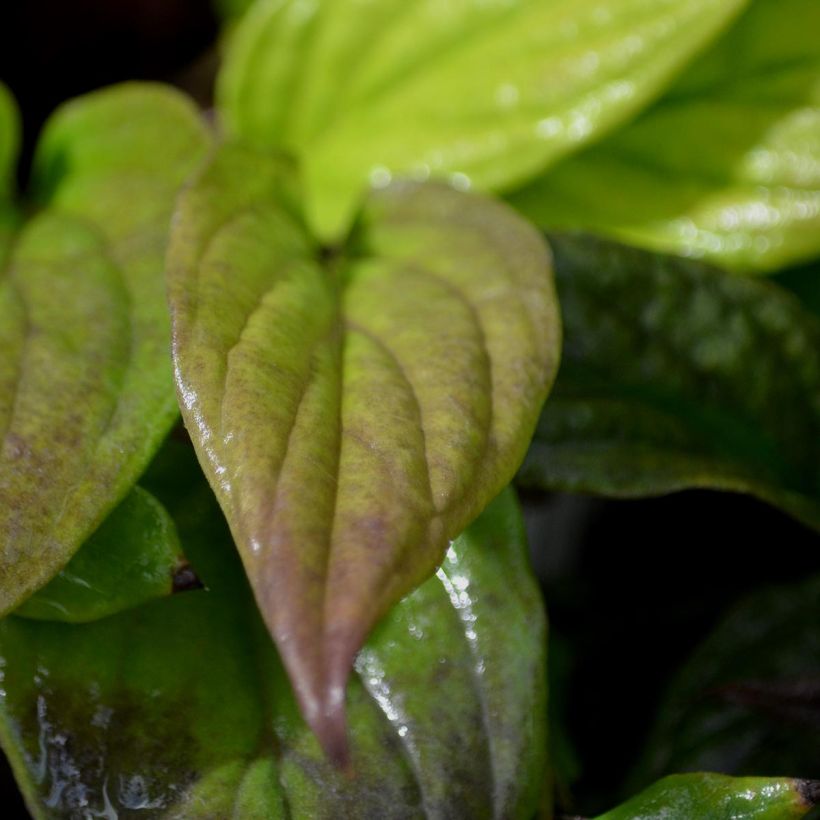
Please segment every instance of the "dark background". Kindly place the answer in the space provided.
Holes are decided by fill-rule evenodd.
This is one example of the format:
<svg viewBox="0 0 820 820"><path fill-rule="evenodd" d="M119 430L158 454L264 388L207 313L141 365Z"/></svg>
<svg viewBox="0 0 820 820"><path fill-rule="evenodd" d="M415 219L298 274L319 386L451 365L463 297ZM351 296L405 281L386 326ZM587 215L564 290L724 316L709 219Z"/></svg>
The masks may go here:
<svg viewBox="0 0 820 820"><path fill-rule="evenodd" d="M527 495L525 502L536 568L545 593L551 621L551 697L557 725L551 726L564 810L589 814L604 810L620 799L623 782L638 756L667 681L730 604L746 592L773 583L795 581L820 571L818 537L774 510L746 497L689 491L653 500L620 502L556 495ZM12 89L22 109L25 131L21 182L41 123L60 101L100 86L128 79L155 79L179 84L207 106L218 24L208 3L203 0L29 0L5 5L0 33L0 78ZM27 817L10 772L4 766L0 771L0 817Z"/></svg>

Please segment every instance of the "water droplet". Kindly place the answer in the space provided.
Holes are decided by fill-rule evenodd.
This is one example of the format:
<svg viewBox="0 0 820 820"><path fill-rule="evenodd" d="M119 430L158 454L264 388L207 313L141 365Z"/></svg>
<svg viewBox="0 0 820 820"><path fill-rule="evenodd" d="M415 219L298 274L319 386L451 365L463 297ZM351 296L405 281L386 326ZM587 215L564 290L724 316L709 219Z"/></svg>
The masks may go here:
<svg viewBox="0 0 820 820"><path fill-rule="evenodd" d="M370 182L373 187L378 189L387 187L392 182L392 174L389 169L383 166L377 166L372 168L369 175Z"/></svg>
<svg viewBox="0 0 820 820"><path fill-rule="evenodd" d="M450 175L450 184L456 189L460 191L468 191L471 187L472 184L470 179L465 173L457 172Z"/></svg>
<svg viewBox="0 0 820 820"><path fill-rule="evenodd" d="M499 86L496 91L495 96L496 103L502 108L512 108L518 104L520 96L519 88L515 84L506 83Z"/></svg>
<svg viewBox="0 0 820 820"><path fill-rule="evenodd" d="M540 120L536 126L536 132L538 136L544 139L549 139L558 135L562 131L563 127L561 119L553 116Z"/></svg>

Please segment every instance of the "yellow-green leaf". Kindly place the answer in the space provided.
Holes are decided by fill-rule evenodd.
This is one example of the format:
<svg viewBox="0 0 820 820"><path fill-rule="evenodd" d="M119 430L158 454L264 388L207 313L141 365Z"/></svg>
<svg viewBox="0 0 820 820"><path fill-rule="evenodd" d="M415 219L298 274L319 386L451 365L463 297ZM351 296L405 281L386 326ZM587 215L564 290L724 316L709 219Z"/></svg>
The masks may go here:
<svg viewBox="0 0 820 820"><path fill-rule="evenodd" d="M731 21L747 0L572 0L508 0L504 2L396 0L317 2L262 0L249 11L232 38L217 93L229 131L262 147L283 148L297 155L305 168L309 219L322 236L337 237L347 223L369 178L379 181L397 173L413 173L423 178L455 173L458 184L506 190L634 115L667 84L677 71Z"/></svg>
<svg viewBox="0 0 820 820"><path fill-rule="evenodd" d="M20 132L19 115L14 101L8 89L0 82L0 207L10 199L13 185L16 158L19 146Z"/></svg>
<svg viewBox="0 0 820 820"><path fill-rule="evenodd" d="M556 368L559 350L559 324L547 249L541 237L505 205L436 184L396 184L371 195L349 240L327 258L294 214L287 174L280 163L252 149L226 145L181 199L169 259L175 366L183 414L201 460L230 523L258 601L296 687L303 712L330 752L344 753L344 687L354 657L373 625L395 602L429 576L443 556L447 545L507 482L520 463Z"/></svg>
<svg viewBox="0 0 820 820"><path fill-rule="evenodd" d="M4 263L16 222L16 217L12 201L12 194L14 186L15 161L19 144L19 118L15 103L10 93L2 83L0 83L0 268Z"/></svg>
<svg viewBox="0 0 820 820"><path fill-rule="evenodd" d="M706 258L743 271L769 271L820 254L820 36L820 4L813 0L756 0L733 29L653 107L632 124L584 152L568 159L511 197L521 211L545 228L584 228L612 235L629 243L653 249Z"/></svg>
<svg viewBox="0 0 820 820"><path fill-rule="evenodd" d="M163 272L168 226L177 188L205 154L209 139L195 109L178 93L156 86L135 84L101 91L66 104L48 123L35 159L33 192L40 209L15 237L0 276L0 542L0 613L13 609L60 570L134 484L177 415L169 353L170 340Z"/></svg>

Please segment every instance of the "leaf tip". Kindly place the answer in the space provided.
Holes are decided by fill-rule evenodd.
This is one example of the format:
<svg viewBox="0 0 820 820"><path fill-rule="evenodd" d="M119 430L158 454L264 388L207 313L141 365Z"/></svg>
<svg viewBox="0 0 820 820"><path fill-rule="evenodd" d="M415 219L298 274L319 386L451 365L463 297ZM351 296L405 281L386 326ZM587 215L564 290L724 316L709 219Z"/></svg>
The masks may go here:
<svg viewBox="0 0 820 820"><path fill-rule="evenodd" d="M172 594L200 589L204 589L205 586L187 560L183 558L177 563L172 572Z"/></svg>
<svg viewBox="0 0 820 820"><path fill-rule="evenodd" d="M302 701L302 711L329 762L341 773L348 776L352 775L351 757L348 736L345 703L345 686L333 686L328 688L325 693L326 697L322 706L317 709L318 704L314 701L311 709Z"/></svg>
<svg viewBox="0 0 820 820"><path fill-rule="evenodd" d="M820 804L820 780L796 780L796 790L810 809Z"/></svg>

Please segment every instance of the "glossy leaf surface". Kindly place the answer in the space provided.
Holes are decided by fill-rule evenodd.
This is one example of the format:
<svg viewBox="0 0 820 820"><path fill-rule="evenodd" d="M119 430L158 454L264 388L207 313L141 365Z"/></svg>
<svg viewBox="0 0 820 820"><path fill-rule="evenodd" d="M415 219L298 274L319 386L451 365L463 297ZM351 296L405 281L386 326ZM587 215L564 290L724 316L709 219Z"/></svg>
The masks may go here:
<svg viewBox="0 0 820 820"><path fill-rule="evenodd" d="M516 207L544 228L582 228L613 235L628 243L685 255L702 256L741 270L768 271L820 254L820 37L820 5L814 0L755 0L736 26L657 103L635 122L594 147L563 162L512 198Z"/></svg>
<svg viewBox="0 0 820 820"><path fill-rule="evenodd" d="M33 191L40 210L18 233L0 276L0 428L4 431L0 456L0 611L9 611L58 572L133 485L177 415L169 355L169 331L163 271L169 221L177 188L203 156L209 140L195 110L176 92L149 85L128 85L98 92L64 105L47 124L35 161Z"/></svg>
<svg viewBox="0 0 820 820"><path fill-rule="evenodd" d="M647 781L669 771L707 768L737 775L780 771L808 778L820 778L820 638L816 627L820 620L820 577L800 583L758 591L737 604L683 666L662 703L637 778Z"/></svg>
<svg viewBox="0 0 820 820"><path fill-rule="evenodd" d="M272 0L254 5L232 40L217 94L230 132L265 148L283 148L297 155L305 168L310 222L324 238L342 234L369 178L377 182L399 172L425 177L455 174L457 183L487 189L508 189L638 112L697 51L721 31L746 4L743 0L617 0L603 4L589 0L511 0L507 2L404 0L313 2Z"/></svg>
<svg viewBox="0 0 820 820"><path fill-rule="evenodd" d="M374 624L396 601L432 574L451 539L469 523L512 476L523 456L557 365L559 325L547 250L540 236L504 205L437 184L398 184L372 194L349 241L327 262L298 219L283 192L291 187L280 163L252 150L228 145L182 198L172 242L169 273L177 379L183 413L199 455L229 521L261 609L293 679L305 715L332 755L344 754L343 690L354 656Z"/></svg>
<svg viewBox="0 0 820 820"><path fill-rule="evenodd" d="M262 623L219 510L204 479L192 486L180 471L185 459L174 453L175 501L169 503L190 559L202 570L209 592L175 596L89 625L46 624L10 617L0 624L0 657L3 661L2 740L35 818L65 817L82 811L165 818L371 818L375 817L530 818L535 810L544 766L544 619L540 596L528 568L520 515L510 490L504 493L452 547L440 572L393 609L365 646L348 691L352 777L333 769L299 715L287 678Z"/></svg>
<svg viewBox="0 0 820 820"><path fill-rule="evenodd" d="M149 493L139 487L135 487L74 556L65 568L46 585L31 596L15 611L15 615L36 619L77 623L95 620L132 607L154 598L170 595L176 586L195 584L195 576L187 569L173 521L162 505Z"/></svg>
<svg viewBox="0 0 820 820"><path fill-rule="evenodd" d="M531 449L519 476L521 482L547 488L628 497L662 494L692 486L750 493L780 507L811 526L820 528L820 322L791 295L767 282L733 276L695 262L657 255L586 237L553 236L551 240L565 329L564 355L556 387L543 412Z"/></svg>
<svg viewBox="0 0 820 820"><path fill-rule="evenodd" d="M758 777L734 778L713 774L699 774L667 776L618 808L599 816L596 820L659 820L663 818L678 818L690 820L796 820L807 815L820 799L820 783L784 778L770 778Z"/></svg>

